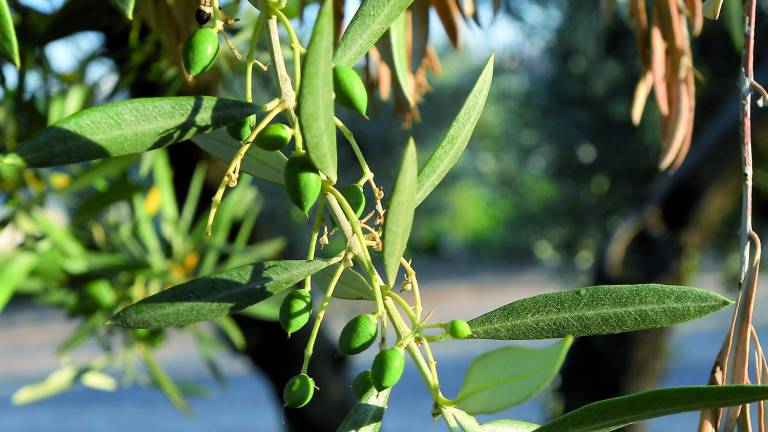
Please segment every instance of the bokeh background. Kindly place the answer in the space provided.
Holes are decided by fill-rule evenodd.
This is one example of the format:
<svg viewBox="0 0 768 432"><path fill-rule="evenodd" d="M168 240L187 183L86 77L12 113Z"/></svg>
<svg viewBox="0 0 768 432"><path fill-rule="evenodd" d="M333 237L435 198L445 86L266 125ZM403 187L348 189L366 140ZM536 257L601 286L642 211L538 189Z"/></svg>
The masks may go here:
<svg viewBox="0 0 768 432"><path fill-rule="evenodd" d="M369 122L341 112L363 148L380 184L389 186L408 135L414 137L424 158L438 142L491 52L497 53L493 88L469 146L456 168L418 210L410 248L428 308L436 320L467 319L512 300L540 293L602 283L679 282L735 296L739 196L737 75L740 55L740 1L726 0L722 19L707 23L693 46L698 76L696 126L691 154L677 172L659 172L658 114L651 101L638 128L630 123L630 106L641 65L624 1L519 0L506 2L495 16L492 1L477 1L479 22L461 20L461 44L456 50L434 11L430 19L430 41L441 58L440 72L428 75L431 89L419 106L421 120L409 126L394 102L374 93ZM320 392L304 415L284 412L275 396L299 365L300 333L287 345L276 326L242 316L230 323L244 331L245 354L213 336L227 331L227 324L201 326L201 332L171 331L152 340L156 360L186 396L193 414L180 414L149 381L124 379L126 369L141 375L146 365L126 366L129 356L101 370L116 381L90 385L64 379L40 390L41 400L18 406L12 402L17 391L71 365L87 365L104 354L118 352L147 334L121 338L83 325L96 308L78 303L95 280L109 280L112 287L135 279L138 269L128 266L82 271L65 259L69 240L114 255L139 244L129 255L136 259L143 249L142 227L158 231L162 242L173 243L178 232L166 228L162 218L169 194L152 213L151 190L159 185L174 189L180 207L200 180L200 203L191 212L202 213L225 165L205 155L190 142L111 165L90 165L25 173L0 165L0 258L0 275L6 275L20 253L54 265L32 269L0 316L0 431L205 430L236 431L323 430L320 416L330 422L351 403L343 392L350 378L370 364L372 353L345 360L332 356L333 339L347 319L367 306L339 300L328 318ZM223 45L215 70L190 85L183 80L175 47L194 26L191 16L160 13L195 9L193 0L139 0L136 7L155 11L130 23L103 0L12 0L22 52L22 73L6 62L0 66L0 129L6 151L52 122L88 106L134 97L199 94L242 97L244 76ZM535 400L490 418L511 417L540 422L570 406L653 386L704 384L731 317L728 311L664 331L578 340L559 379ZM193 228L168 260L174 278L195 275L196 262L185 261L195 250L209 269L255 258L302 256L308 236L307 220L290 205L281 186L247 178L230 204L233 230L249 227L243 238L253 246L226 249L227 232L210 241ZM432 424L430 399L413 367L392 395L383 428L387 431L422 431L443 428ZM455 394L471 358L500 343L439 344L436 354L447 395ZM761 113L755 112L755 227L762 232L768 186L765 158L768 129ZM246 2L222 2L230 14L242 18L230 33L243 52L255 13ZM655 420L644 426L651 431L693 429L698 416L689 414ZM305 42L318 5L310 3L296 29ZM768 45L757 41L756 68L758 79L766 73ZM269 76L256 75L257 100L270 100ZM758 329L766 330L765 302L758 296ZM89 335L70 349L60 349L82 328ZM765 4L758 18L758 34L767 34ZM353 166L352 154L342 153L342 169ZM110 242L111 227L126 238ZM347 1L348 18L358 2ZM99 244L99 227L108 234Z"/></svg>

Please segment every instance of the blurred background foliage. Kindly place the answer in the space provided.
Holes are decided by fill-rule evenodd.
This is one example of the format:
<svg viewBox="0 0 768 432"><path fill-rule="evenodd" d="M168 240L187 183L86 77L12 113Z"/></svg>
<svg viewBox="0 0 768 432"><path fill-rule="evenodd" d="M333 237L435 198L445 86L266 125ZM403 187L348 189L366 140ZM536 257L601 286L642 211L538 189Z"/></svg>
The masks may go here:
<svg viewBox="0 0 768 432"><path fill-rule="evenodd" d="M571 274L576 271L585 276L599 258L601 248L626 216L637 210L670 175L658 173L658 118L651 103L639 128L630 124L630 104L640 65L624 1L615 1L615 10L596 7L597 2L554 0L505 1L501 13L493 18L490 1L478 1L481 26L466 21L460 50L455 51L432 16L432 41L441 58L441 74L429 78L433 88L420 106L422 120L407 130L393 103L376 97L369 122L341 112L363 148L380 184L389 190L398 157L408 135L414 136L423 158L436 146L491 50L498 52L494 83L482 117L462 161L417 213L411 248L420 259L459 263L488 262L502 266L541 264ZM14 303L32 299L53 305L84 321L60 353L63 359L77 341L91 336L103 342L105 355L117 364L115 342L153 367L146 354L156 341L149 335L122 332L97 325L115 309L164 287L213 270L277 256L303 255L308 228L305 218L289 204L280 185L246 181L228 197L212 238L204 238L200 224L212 194L210 184L219 180L225 167L186 142L144 156L49 170L21 171L0 164L0 280L14 280ZM21 46L22 69L18 73L10 63L0 63L0 131L3 153L52 122L92 105L133 97L193 94L211 94L239 98L244 94L242 68L222 46L217 67L193 83L185 82L179 66L180 43L193 28L194 1L137 0L137 18L129 23L104 0L10 0ZM698 86L702 109L715 109L715 102L734 96L739 54L739 0L727 0L722 21L706 23L702 43L694 42L696 66L701 77ZM718 221L710 248L725 256L735 253L736 198L726 209L726 222ZM228 15L241 18L230 33L237 47L246 44L256 13L245 1L222 2ZM256 102L266 102L273 94L268 74L256 74ZM162 387L178 407L181 392L156 372L149 382ZM217 345L209 336L210 328L194 329L206 359ZM351 154L343 147L340 162L350 181L358 174ZM218 325L236 347L243 344L238 328L226 320ZM298 35L306 42L317 5L309 4ZM755 185L764 192L768 176L758 161ZM0 311L12 291L0 288ZM80 379L98 364L68 375ZM699 120L696 128L705 128L708 120ZM256 312L269 319L271 311Z"/></svg>

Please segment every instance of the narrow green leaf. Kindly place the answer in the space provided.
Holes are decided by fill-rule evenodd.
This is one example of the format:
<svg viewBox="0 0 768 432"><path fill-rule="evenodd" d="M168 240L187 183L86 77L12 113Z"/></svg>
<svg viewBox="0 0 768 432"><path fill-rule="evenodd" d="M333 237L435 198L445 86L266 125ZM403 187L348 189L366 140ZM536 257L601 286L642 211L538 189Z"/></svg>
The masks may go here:
<svg viewBox="0 0 768 432"><path fill-rule="evenodd" d="M84 320L59 346L56 351L57 355L62 356L67 354L82 344L100 328L108 317L107 313L103 311L97 311Z"/></svg>
<svg viewBox="0 0 768 432"><path fill-rule="evenodd" d="M409 76L408 53L405 14L400 14L392 24L387 33L388 37L386 48L386 56L391 60L400 89L401 93L405 98L409 106L414 106L413 96L409 84Z"/></svg>
<svg viewBox="0 0 768 432"><path fill-rule="evenodd" d="M351 20L340 41L333 58L333 63L352 66L361 58L362 58L391 25L410 5L414 0L363 0L360 7Z"/></svg>
<svg viewBox="0 0 768 432"><path fill-rule="evenodd" d="M26 280L28 275L34 268L38 261L38 257L32 253L18 253L4 261L0 268L0 305L0 314L14 294L17 288Z"/></svg>
<svg viewBox="0 0 768 432"><path fill-rule="evenodd" d="M260 111L259 107L246 102L206 96L142 98L107 104L87 109L53 124L20 145L16 152L6 156L2 162L29 167L46 167L139 153L166 146L232 123Z"/></svg>
<svg viewBox="0 0 768 432"><path fill-rule="evenodd" d="M518 346L508 346L485 353L474 360L468 370L456 401L458 407L471 414L490 414L523 403L536 395L548 385L556 376L573 340L570 336L553 345L542 349L534 349Z"/></svg>
<svg viewBox="0 0 768 432"><path fill-rule="evenodd" d="M536 424L522 421L506 419L501 419L482 424L484 432L530 432L535 430L540 426Z"/></svg>
<svg viewBox="0 0 768 432"><path fill-rule="evenodd" d="M450 407L443 408L444 415L448 415L453 417L454 419L463 430L463 432L485 432L484 427L480 425L476 418L468 413L457 408Z"/></svg>
<svg viewBox="0 0 768 432"><path fill-rule="evenodd" d="M13 62L18 70L20 67L20 61L18 43L10 10L6 0L0 0L0 54L2 55L12 62Z"/></svg>
<svg viewBox="0 0 768 432"><path fill-rule="evenodd" d="M252 145L245 156L241 165L242 171L254 176L274 183L283 184L284 180L284 170L287 159L281 151L267 151ZM231 137L224 128L209 133L195 137L192 140L196 145L224 162L229 163L232 159L240 147L240 143Z"/></svg>
<svg viewBox="0 0 768 432"><path fill-rule="evenodd" d="M379 432L381 428L382 418L387 407L387 403L392 389L386 389L380 392L372 387L361 399L347 416L337 430L337 432Z"/></svg>
<svg viewBox="0 0 768 432"><path fill-rule="evenodd" d="M511 340L561 338L568 335L582 336L618 333L663 327L695 319L722 309L731 304L730 300L709 291L689 287L653 284L636 285L604 285L539 295L513 302L469 321L473 338Z"/></svg>
<svg viewBox="0 0 768 432"><path fill-rule="evenodd" d="M729 385L725 386L698 386L658 389L596 402L579 408L553 420L536 429L537 432L605 432L615 430L627 425L640 421L677 413L712 408L734 406L768 399L768 386L758 385Z"/></svg>
<svg viewBox="0 0 768 432"><path fill-rule="evenodd" d="M140 351L143 359L148 371L154 382L172 405L182 412L189 412L190 408L184 398L180 389L172 379L161 367L148 348L142 348Z"/></svg>
<svg viewBox="0 0 768 432"><path fill-rule="evenodd" d="M357 272L351 269L347 269L341 275L336 285L332 297L349 300L376 300L372 290L366 279ZM327 268L312 276L312 281L323 291L328 287L335 272L334 268Z"/></svg>
<svg viewBox="0 0 768 432"><path fill-rule="evenodd" d="M230 341L237 350L242 351L246 348L246 342L245 337L240 328L230 316L225 316L214 319L214 321Z"/></svg>
<svg viewBox="0 0 768 432"><path fill-rule="evenodd" d="M198 278L157 293L121 310L112 319L110 323L129 328L162 328L172 326L182 326L222 316L244 309L286 289L328 266L332 262L321 260L285 260L253 264L244 266Z"/></svg>
<svg viewBox="0 0 768 432"><path fill-rule="evenodd" d="M299 115L307 152L316 168L324 174L335 184L337 177L337 157L332 68L334 22L333 24L333 0L325 0L317 18L309 45L304 66L302 83L299 95Z"/></svg>
<svg viewBox="0 0 768 432"><path fill-rule="evenodd" d="M120 13L128 19L131 20L133 19L133 13L135 0L110 0L110 1Z"/></svg>
<svg viewBox="0 0 768 432"><path fill-rule="evenodd" d="M416 199L417 205L421 204L424 200L435 188L446 175L459 159L467 145L481 114L491 86L495 54L492 54L487 62L478 79L459 112L449 127L438 146L431 155L419 173Z"/></svg>
<svg viewBox="0 0 768 432"><path fill-rule="evenodd" d="M416 148L412 137L408 143L401 164L399 172L393 187L385 218L383 244L383 260L386 274L390 285L395 286L398 269L409 239L416 205L416 187L418 168Z"/></svg>
<svg viewBox="0 0 768 432"><path fill-rule="evenodd" d="M68 390L73 384L78 375L78 369L72 365L67 365L49 374L44 380L37 383L26 385L17 390L11 397L11 403L14 405L25 405L47 399Z"/></svg>

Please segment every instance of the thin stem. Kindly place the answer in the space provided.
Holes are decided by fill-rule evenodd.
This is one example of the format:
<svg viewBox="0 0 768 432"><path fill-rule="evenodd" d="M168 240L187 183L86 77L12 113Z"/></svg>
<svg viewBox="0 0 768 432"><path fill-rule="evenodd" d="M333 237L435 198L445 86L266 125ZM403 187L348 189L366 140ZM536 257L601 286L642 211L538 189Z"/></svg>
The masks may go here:
<svg viewBox="0 0 768 432"><path fill-rule="evenodd" d="M371 180L372 182L374 176L365 159L360 148L357 143L352 132L346 127L340 119L335 118L335 122L336 126L349 143L357 159L362 171L362 176L358 184L362 185L367 181ZM374 185L374 191L376 188L374 183Z"/></svg>
<svg viewBox="0 0 768 432"><path fill-rule="evenodd" d="M253 66L255 62L255 55L258 44L258 40L263 30L264 20L263 14L260 14L257 19L251 39L247 56L246 73L245 82L246 100L252 103L253 99L252 84Z"/></svg>
<svg viewBox="0 0 768 432"><path fill-rule="evenodd" d="M320 326L328 306L332 297L333 292L338 281L345 268L344 263L344 259L341 260L328 286L320 308L315 319L313 327L305 350L301 373L306 374L308 370L310 360L313 353L313 349Z"/></svg>
<svg viewBox="0 0 768 432"><path fill-rule="evenodd" d="M310 238L310 242L307 255L307 260L313 260L315 255L316 245L319 234L320 227L322 223L323 217L323 212L325 204L325 200L320 200L317 207L313 227L312 233ZM311 275L305 279L305 287L309 292L311 289Z"/></svg>
<svg viewBox="0 0 768 432"><path fill-rule="evenodd" d="M420 327L419 319L417 315L413 312L410 305L399 295L390 290L391 291L387 291L386 296L396 301L404 311L409 318L411 322L413 327Z"/></svg>
<svg viewBox="0 0 768 432"><path fill-rule="evenodd" d="M419 320L421 319L422 307L420 295L418 282L416 277L416 273L408 261L403 257L401 257L401 264L405 270L409 282L410 282L413 292L414 299L415 305L415 313Z"/></svg>
<svg viewBox="0 0 768 432"><path fill-rule="evenodd" d="M296 92L299 91L301 79L301 57L306 51L300 42L288 18L280 10L272 9L272 11L277 17L288 33L294 57L294 78L296 83L295 88Z"/></svg>
<svg viewBox="0 0 768 432"><path fill-rule="evenodd" d="M283 103L279 103L274 109L267 113L260 123L252 130L250 135L243 142L238 151L233 158L212 200L212 206L210 211L206 229L206 234L210 236L212 232L212 228L216 213L221 204L224 193L228 185L232 187L237 183L238 171L240 164L257 135L281 112L284 107Z"/></svg>

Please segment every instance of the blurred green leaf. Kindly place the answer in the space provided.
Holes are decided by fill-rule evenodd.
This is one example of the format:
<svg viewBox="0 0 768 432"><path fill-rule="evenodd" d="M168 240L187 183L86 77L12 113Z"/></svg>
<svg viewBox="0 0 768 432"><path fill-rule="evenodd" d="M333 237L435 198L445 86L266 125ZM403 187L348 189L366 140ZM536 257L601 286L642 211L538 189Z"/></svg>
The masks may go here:
<svg viewBox="0 0 768 432"><path fill-rule="evenodd" d="M182 412L188 413L190 409L179 388L169 375L164 371L151 352L148 348L142 346L139 350L149 373L154 382L172 405Z"/></svg>
<svg viewBox="0 0 768 432"><path fill-rule="evenodd" d="M13 21L9 7L6 0L0 0L0 53L13 63L18 70L20 66L19 49Z"/></svg>
<svg viewBox="0 0 768 432"><path fill-rule="evenodd" d="M429 195L442 180L459 159L466 147L483 110L490 88L493 76L493 70L495 54L492 54L487 62L478 79L459 112L454 119L437 147L433 152L419 173L416 200L417 207Z"/></svg>
<svg viewBox="0 0 768 432"><path fill-rule="evenodd" d="M98 330L108 318L108 313L104 311L98 311L85 318L76 328L59 346L56 351L58 356L66 355L79 346Z"/></svg>
<svg viewBox="0 0 768 432"><path fill-rule="evenodd" d="M658 389L596 402L579 408L553 420L536 429L537 432L608 432L640 421L677 413L712 408L732 406L768 399L768 386L754 385L726 385L722 386L698 386Z"/></svg>
<svg viewBox="0 0 768 432"><path fill-rule="evenodd" d="M386 275L390 285L395 286L397 273L410 236L416 204L416 194L418 170L417 155L415 144L412 138L408 142L386 211L383 239L383 259Z"/></svg>
<svg viewBox="0 0 768 432"><path fill-rule="evenodd" d="M11 395L11 403L14 405L23 405L32 403L47 399L63 392L70 388L74 383L78 375L78 369L72 365L68 365L54 371L44 380L40 382L23 386Z"/></svg>
<svg viewBox="0 0 768 432"><path fill-rule="evenodd" d="M409 83L408 47L407 44L406 23L405 14L400 14L393 22L386 34L387 37L382 39L381 48L382 46L381 55L386 58L389 63L393 65L396 78L400 91L410 107L414 106L413 95Z"/></svg>
<svg viewBox="0 0 768 432"><path fill-rule="evenodd" d="M133 13L135 0L110 0L110 1L120 13L128 19L131 20L133 19Z"/></svg>
<svg viewBox="0 0 768 432"><path fill-rule="evenodd" d="M47 167L140 153L186 140L196 135L225 126L260 111L258 106L246 102L205 96L182 97L137 98L90 108L53 124L19 146L15 153L7 155L3 162L29 167Z"/></svg>
<svg viewBox="0 0 768 432"><path fill-rule="evenodd" d="M38 261L38 256L32 253L19 252L6 259L0 266L0 314L13 296L17 288L25 281L36 265Z"/></svg>
<svg viewBox="0 0 768 432"><path fill-rule="evenodd" d="M379 392L372 386L345 418L337 430L339 432L376 432L380 431L383 417L391 391L389 388Z"/></svg>
<svg viewBox="0 0 768 432"><path fill-rule="evenodd" d="M362 58L398 17L406 10L413 0L364 0L350 22L347 28L343 34L334 54L333 63L352 66L361 58Z"/></svg>
<svg viewBox="0 0 768 432"><path fill-rule="evenodd" d="M561 338L569 335L582 336L619 333L667 326L691 320L725 308L731 301L715 293L690 287L652 284L636 285L604 285L538 295L513 302L469 321L473 338L511 340Z"/></svg>
<svg viewBox="0 0 768 432"><path fill-rule="evenodd" d="M130 328L162 328L172 326L182 326L226 315L244 309L286 289L329 265L332 261L318 260L309 261L301 260L283 260L247 265L198 278L157 293L119 311L112 319L112 324Z"/></svg>
<svg viewBox="0 0 768 432"><path fill-rule="evenodd" d="M248 174L279 184L283 184L284 180L284 169L287 159L280 151L268 151L252 146L246 154L241 165L241 169ZM213 155L219 159L228 163L234 156L240 147L240 143L234 139L227 133L226 129L220 129L207 134L198 136L192 139L195 144L207 152Z"/></svg>
<svg viewBox="0 0 768 432"><path fill-rule="evenodd" d="M333 0L325 0L318 15L307 51L305 63L303 67L302 81L299 96L299 115L307 152L316 168L335 183L337 178L337 158L333 84L332 64L334 27L333 18Z"/></svg>
<svg viewBox="0 0 768 432"><path fill-rule="evenodd" d="M540 427L539 425L532 423L522 421L506 419L501 419L482 424L484 432L531 432Z"/></svg>
<svg viewBox="0 0 768 432"><path fill-rule="evenodd" d="M222 331L232 343L235 348L240 351L244 350L246 346L246 340L240 328L230 316L224 316L214 319L213 321Z"/></svg>
<svg viewBox="0 0 768 432"><path fill-rule="evenodd" d="M99 371L93 370L88 370L81 374L79 378L80 383L89 388L103 391L112 392L116 390L119 386L118 382L111 376Z"/></svg>
<svg viewBox="0 0 768 432"><path fill-rule="evenodd" d="M485 353L474 360L470 366L456 400L457 406L470 414L491 414L522 403L533 397L546 387L556 376L572 342L573 337L568 337L557 343L542 349L534 349L518 346L508 346Z"/></svg>
<svg viewBox="0 0 768 432"><path fill-rule="evenodd" d="M285 290L268 298L267 299L242 310L239 313L259 320L275 322L279 321L279 312L282 302L291 290Z"/></svg>

